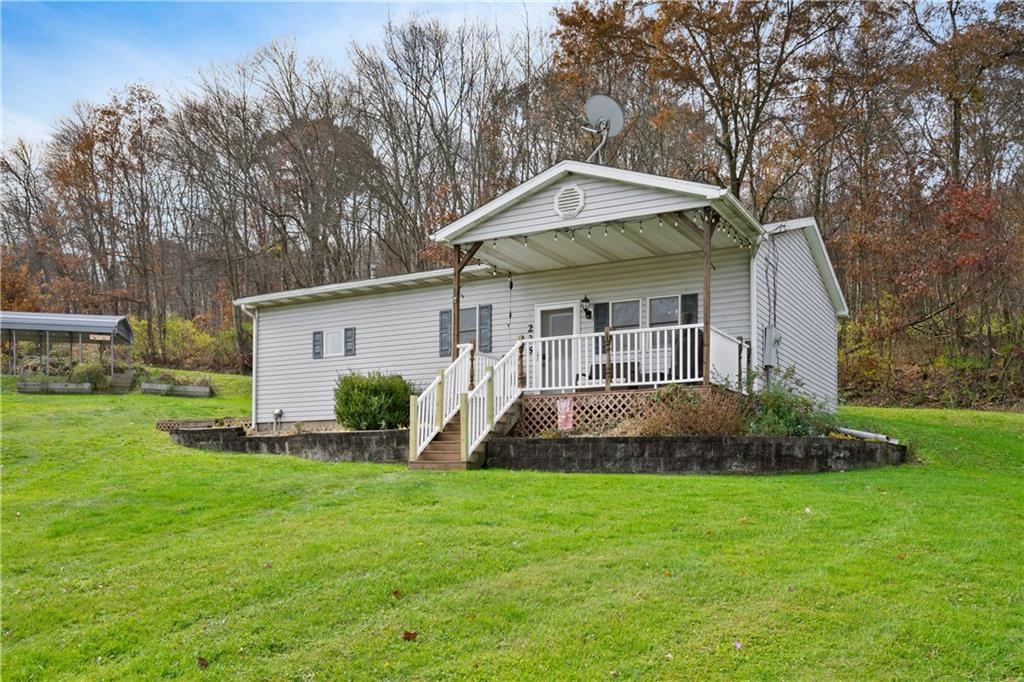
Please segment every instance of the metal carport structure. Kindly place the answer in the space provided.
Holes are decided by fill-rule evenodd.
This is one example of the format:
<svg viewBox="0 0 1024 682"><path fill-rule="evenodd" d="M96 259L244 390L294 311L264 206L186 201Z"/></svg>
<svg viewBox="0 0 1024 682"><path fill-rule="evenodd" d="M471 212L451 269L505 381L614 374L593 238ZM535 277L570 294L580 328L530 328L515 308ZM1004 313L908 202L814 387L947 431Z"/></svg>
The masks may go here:
<svg viewBox="0 0 1024 682"><path fill-rule="evenodd" d="M74 344L78 344L80 363L84 345L110 346L110 376L114 375L116 343L120 343L128 346L129 367L131 360L130 350L134 337L130 324L125 316L19 312L0 311L0 338L11 342L11 374L18 374L18 362L17 343L22 342L34 342L45 346L46 372L48 375L51 344L67 343L73 351Z"/></svg>

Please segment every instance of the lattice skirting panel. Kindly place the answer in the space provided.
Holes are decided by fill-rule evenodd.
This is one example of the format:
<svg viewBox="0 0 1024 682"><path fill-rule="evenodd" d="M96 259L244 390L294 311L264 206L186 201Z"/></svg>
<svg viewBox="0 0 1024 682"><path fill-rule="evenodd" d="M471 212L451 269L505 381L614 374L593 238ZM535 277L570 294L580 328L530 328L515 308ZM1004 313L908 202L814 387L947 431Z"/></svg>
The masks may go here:
<svg viewBox="0 0 1024 682"><path fill-rule="evenodd" d="M602 433L628 419L643 417L656 390L627 390L603 392L523 396L521 414L512 435L520 437L533 437L560 432L594 434ZM571 428L566 429L567 424L563 418L563 429L559 429L559 401L572 401L562 404L564 414L566 407L571 413Z"/></svg>

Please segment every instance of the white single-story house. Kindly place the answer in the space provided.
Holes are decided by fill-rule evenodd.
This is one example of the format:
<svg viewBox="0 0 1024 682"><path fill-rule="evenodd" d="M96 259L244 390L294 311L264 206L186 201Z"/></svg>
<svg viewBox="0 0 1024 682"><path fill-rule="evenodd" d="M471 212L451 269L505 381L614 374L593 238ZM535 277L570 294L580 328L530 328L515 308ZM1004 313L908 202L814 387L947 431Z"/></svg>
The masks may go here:
<svg viewBox="0 0 1024 682"><path fill-rule="evenodd" d="M333 421L333 389L339 373L378 371L400 374L423 389L411 407L410 459L424 458L454 430L461 460L465 462L524 394L634 390L669 383L717 383L745 391L749 379L790 367L809 394L833 408L837 400L837 320L849 313L815 219L807 218L762 226L727 189L576 161L563 161L443 228L433 238L453 249L453 268L246 297L235 301L254 321L252 426Z"/></svg>

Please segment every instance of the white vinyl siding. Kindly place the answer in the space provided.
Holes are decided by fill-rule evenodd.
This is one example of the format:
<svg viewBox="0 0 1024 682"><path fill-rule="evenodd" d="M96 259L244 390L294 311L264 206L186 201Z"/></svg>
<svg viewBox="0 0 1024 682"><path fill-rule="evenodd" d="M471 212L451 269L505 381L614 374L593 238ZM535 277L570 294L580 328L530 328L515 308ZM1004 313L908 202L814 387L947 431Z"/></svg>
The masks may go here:
<svg viewBox="0 0 1024 682"><path fill-rule="evenodd" d="M328 301L262 308L258 328L257 422L271 422L273 409L284 409L284 421L333 420L333 386L339 372L377 370L400 374L423 387L451 360L438 354L439 311L450 308L451 284L444 284L391 292L379 292ZM647 298L702 290L702 267L700 253L685 254L513 275L513 289L503 275L463 283L463 307L492 304L492 353L495 357L507 351L519 336L527 336L535 322L535 305L588 298L595 302L642 299L640 326L647 326ZM747 250L736 248L713 251L712 324L733 336L749 336L749 267ZM312 360L309 348L313 330L343 330L347 326L358 327L358 354Z"/></svg>
<svg viewBox="0 0 1024 682"><path fill-rule="evenodd" d="M772 323L771 290L772 269L767 267L774 253L777 260L777 285L775 325L783 337L778 349L779 372L791 367L807 393L832 409L836 409L838 396L837 343L837 321L835 310L822 281L820 272L811 255L803 229L793 229L767 237L759 249L756 257L758 354L756 369L763 372L764 342L764 327Z"/></svg>
<svg viewBox="0 0 1024 682"><path fill-rule="evenodd" d="M473 231L473 240L484 240L508 234L533 233L570 225L593 223L635 216L641 208L644 215L670 212L690 207L696 198L667 190L631 185L621 182L570 174L566 178L504 210ZM581 212L570 220L564 219L555 212L554 201L559 191L571 185L577 186L585 193L585 205Z"/></svg>

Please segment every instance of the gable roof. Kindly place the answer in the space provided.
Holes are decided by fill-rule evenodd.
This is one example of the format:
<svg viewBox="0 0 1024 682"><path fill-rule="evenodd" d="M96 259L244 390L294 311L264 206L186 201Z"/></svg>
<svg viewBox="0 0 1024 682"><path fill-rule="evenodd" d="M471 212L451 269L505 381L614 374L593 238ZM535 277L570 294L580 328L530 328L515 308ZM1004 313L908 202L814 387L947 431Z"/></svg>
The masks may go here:
<svg viewBox="0 0 1024 682"><path fill-rule="evenodd" d="M604 179L642 187L669 191L706 201L736 226L745 227L753 233L762 234L760 225L744 206L726 189L713 185L680 180L673 178L571 160L563 160L451 223L431 236L434 241L449 242L465 234L487 220L570 175Z"/></svg>
<svg viewBox="0 0 1024 682"><path fill-rule="evenodd" d="M801 229L807 242L810 252L819 272L820 276L838 317L849 317L849 310L833 266L827 251L818 223L814 217L806 217L763 225L763 229L770 235Z"/></svg>

